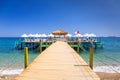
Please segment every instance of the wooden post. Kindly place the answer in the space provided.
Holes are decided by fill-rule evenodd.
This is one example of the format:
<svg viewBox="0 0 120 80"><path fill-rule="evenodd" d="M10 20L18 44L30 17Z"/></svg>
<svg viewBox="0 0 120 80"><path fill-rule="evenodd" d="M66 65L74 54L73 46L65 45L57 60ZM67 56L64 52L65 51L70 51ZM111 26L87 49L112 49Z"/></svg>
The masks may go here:
<svg viewBox="0 0 120 80"><path fill-rule="evenodd" d="M72 47L74 50L74 42L72 40Z"/></svg>
<svg viewBox="0 0 120 80"><path fill-rule="evenodd" d="M77 53L81 52L80 51L80 44L78 40L77 45Z"/></svg>
<svg viewBox="0 0 120 80"><path fill-rule="evenodd" d="M40 54L42 51L42 40L40 40Z"/></svg>
<svg viewBox="0 0 120 80"><path fill-rule="evenodd" d="M24 50L24 67L25 69L28 65L28 47L25 47Z"/></svg>
<svg viewBox="0 0 120 80"><path fill-rule="evenodd" d="M48 42L46 40L46 49L48 46Z"/></svg>
<svg viewBox="0 0 120 80"><path fill-rule="evenodd" d="M94 49L93 47L90 47L90 61L89 65L91 68L92 70L93 68L93 61Z"/></svg>
<svg viewBox="0 0 120 80"><path fill-rule="evenodd" d="M68 41L68 43L71 47L71 41Z"/></svg>
<svg viewBox="0 0 120 80"><path fill-rule="evenodd" d="M71 41L68 41L68 43L71 47Z"/></svg>
<svg viewBox="0 0 120 80"><path fill-rule="evenodd" d="M70 46L72 47L72 43L73 42L69 41Z"/></svg>

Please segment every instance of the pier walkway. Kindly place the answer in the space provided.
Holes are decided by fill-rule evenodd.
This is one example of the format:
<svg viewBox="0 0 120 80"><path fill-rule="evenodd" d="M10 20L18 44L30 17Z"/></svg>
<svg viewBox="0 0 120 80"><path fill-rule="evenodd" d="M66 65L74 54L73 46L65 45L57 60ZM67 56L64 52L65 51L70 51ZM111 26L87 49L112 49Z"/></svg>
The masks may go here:
<svg viewBox="0 0 120 80"><path fill-rule="evenodd" d="M58 42L54 43L41 53L27 68L14 80L100 80L100 78L91 70L89 66L75 51L66 43L61 41L56 41Z"/></svg>

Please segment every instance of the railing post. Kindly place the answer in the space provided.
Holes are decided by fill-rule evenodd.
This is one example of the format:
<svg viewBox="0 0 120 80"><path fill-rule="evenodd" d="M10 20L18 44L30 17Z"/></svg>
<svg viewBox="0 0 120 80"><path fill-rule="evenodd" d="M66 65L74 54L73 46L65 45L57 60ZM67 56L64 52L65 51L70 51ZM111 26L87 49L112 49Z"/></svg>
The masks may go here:
<svg viewBox="0 0 120 80"><path fill-rule="evenodd" d="M69 41L70 46L72 47L72 43L73 42Z"/></svg>
<svg viewBox="0 0 120 80"><path fill-rule="evenodd" d="M74 50L74 42L72 40L72 47Z"/></svg>
<svg viewBox="0 0 120 80"><path fill-rule="evenodd" d="M24 67L25 69L28 65L28 47L25 47L24 50Z"/></svg>
<svg viewBox="0 0 120 80"><path fill-rule="evenodd" d="M46 49L48 46L48 42L46 40Z"/></svg>
<svg viewBox="0 0 120 80"><path fill-rule="evenodd" d="M72 42L70 41L69 43L72 48Z"/></svg>
<svg viewBox="0 0 120 80"><path fill-rule="evenodd" d="M42 51L42 40L40 40L40 54Z"/></svg>
<svg viewBox="0 0 120 80"><path fill-rule="evenodd" d="M92 70L93 68L93 61L94 49L93 47L90 47L90 61L89 65Z"/></svg>
<svg viewBox="0 0 120 80"><path fill-rule="evenodd" d="M78 40L77 45L77 53L81 52L80 51L80 44Z"/></svg>

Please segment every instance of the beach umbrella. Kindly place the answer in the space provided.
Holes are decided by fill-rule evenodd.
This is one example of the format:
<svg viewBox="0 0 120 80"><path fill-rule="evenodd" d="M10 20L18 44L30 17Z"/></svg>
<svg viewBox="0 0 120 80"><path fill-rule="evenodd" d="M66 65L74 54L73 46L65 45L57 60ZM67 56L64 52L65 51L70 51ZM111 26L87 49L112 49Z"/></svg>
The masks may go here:
<svg viewBox="0 0 120 80"><path fill-rule="evenodd" d="M53 34L49 34L48 37L54 37L54 35Z"/></svg>
<svg viewBox="0 0 120 80"><path fill-rule="evenodd" d="M84 33L84 37L96 37L96 35L92 33L90 34L86 33L85 35Z"/></svg>
<svg viewBox="0 0 120 80"><path fill-rule="evenodd" d="M82 36L85 37L89 37L91 36L87 33L86 33Z"/></svg>
<svg viewBox="0 0 120 80"><path fill-rule="evenodd" d="M96 35L92 33L88 35L91 37L96 37Z"/></svg>
<svg viewBox="0 0 120 80"><path fill-rule="evenodd" d="M29 34L28 37L35 37L33 34Z"/></svg>
<svg viewBox="0 0 120 80"><path fill-rule="evenodd" d="M96 35L92 33L90 34L86 33L85 32L84 37L96 37Z"/></svg>
<svg viewBox="0 0 120 80"><path fill-rule="evenodd" d="M76 35L73 36L75 37L82 37L84 36L80 34L76 34Z"/></svg>
<svg viewBox="0 0 120 80"><path fill-rule="evenodd" d="M70 34L65 35L68 37L72 37L72 35Z"/></svg>
<svg viewBox="0 0 120 80"><path fill-rule="evenodd" d="M42 34L41 37L47 37L47 35L46 34Z"/></svg>
<svg viewBox="0 0 120 80"><path fill-rule="evenodd" d="M38 33L38 37L41 37L43 35L39 34Z"/></svg>
<svg viewBox="0 0 120 80"><path fill-rule="evenodd" d="M20 36L22 37L28 37L28 35L27 34L23 34L23 35Z"/></svg>
<svg viewBox="0 0 120 80"><path fill-rule="evenodd" d="M77 33L77 31L73 33L76 35Z"/></svg>
<svg viewBox="0 0 120 80"><path fill-rule="evenodd" d="M34 37L39 37L39 34L35 34Z"/></svg>

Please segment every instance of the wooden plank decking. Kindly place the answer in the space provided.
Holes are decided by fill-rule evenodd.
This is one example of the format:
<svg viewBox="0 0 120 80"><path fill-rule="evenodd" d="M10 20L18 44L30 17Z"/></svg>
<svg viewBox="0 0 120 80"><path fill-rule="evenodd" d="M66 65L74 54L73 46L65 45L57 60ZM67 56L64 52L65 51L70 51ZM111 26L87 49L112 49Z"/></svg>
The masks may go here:
<svg viewBox="0 0 120 80"><path fill-rule="evenodd" d="M93 72L85 61L70 47L67 43L59 41L57 41L57 42L53 44L44 51L29 65L15 80L100 80L98 76Z"/></svg>

